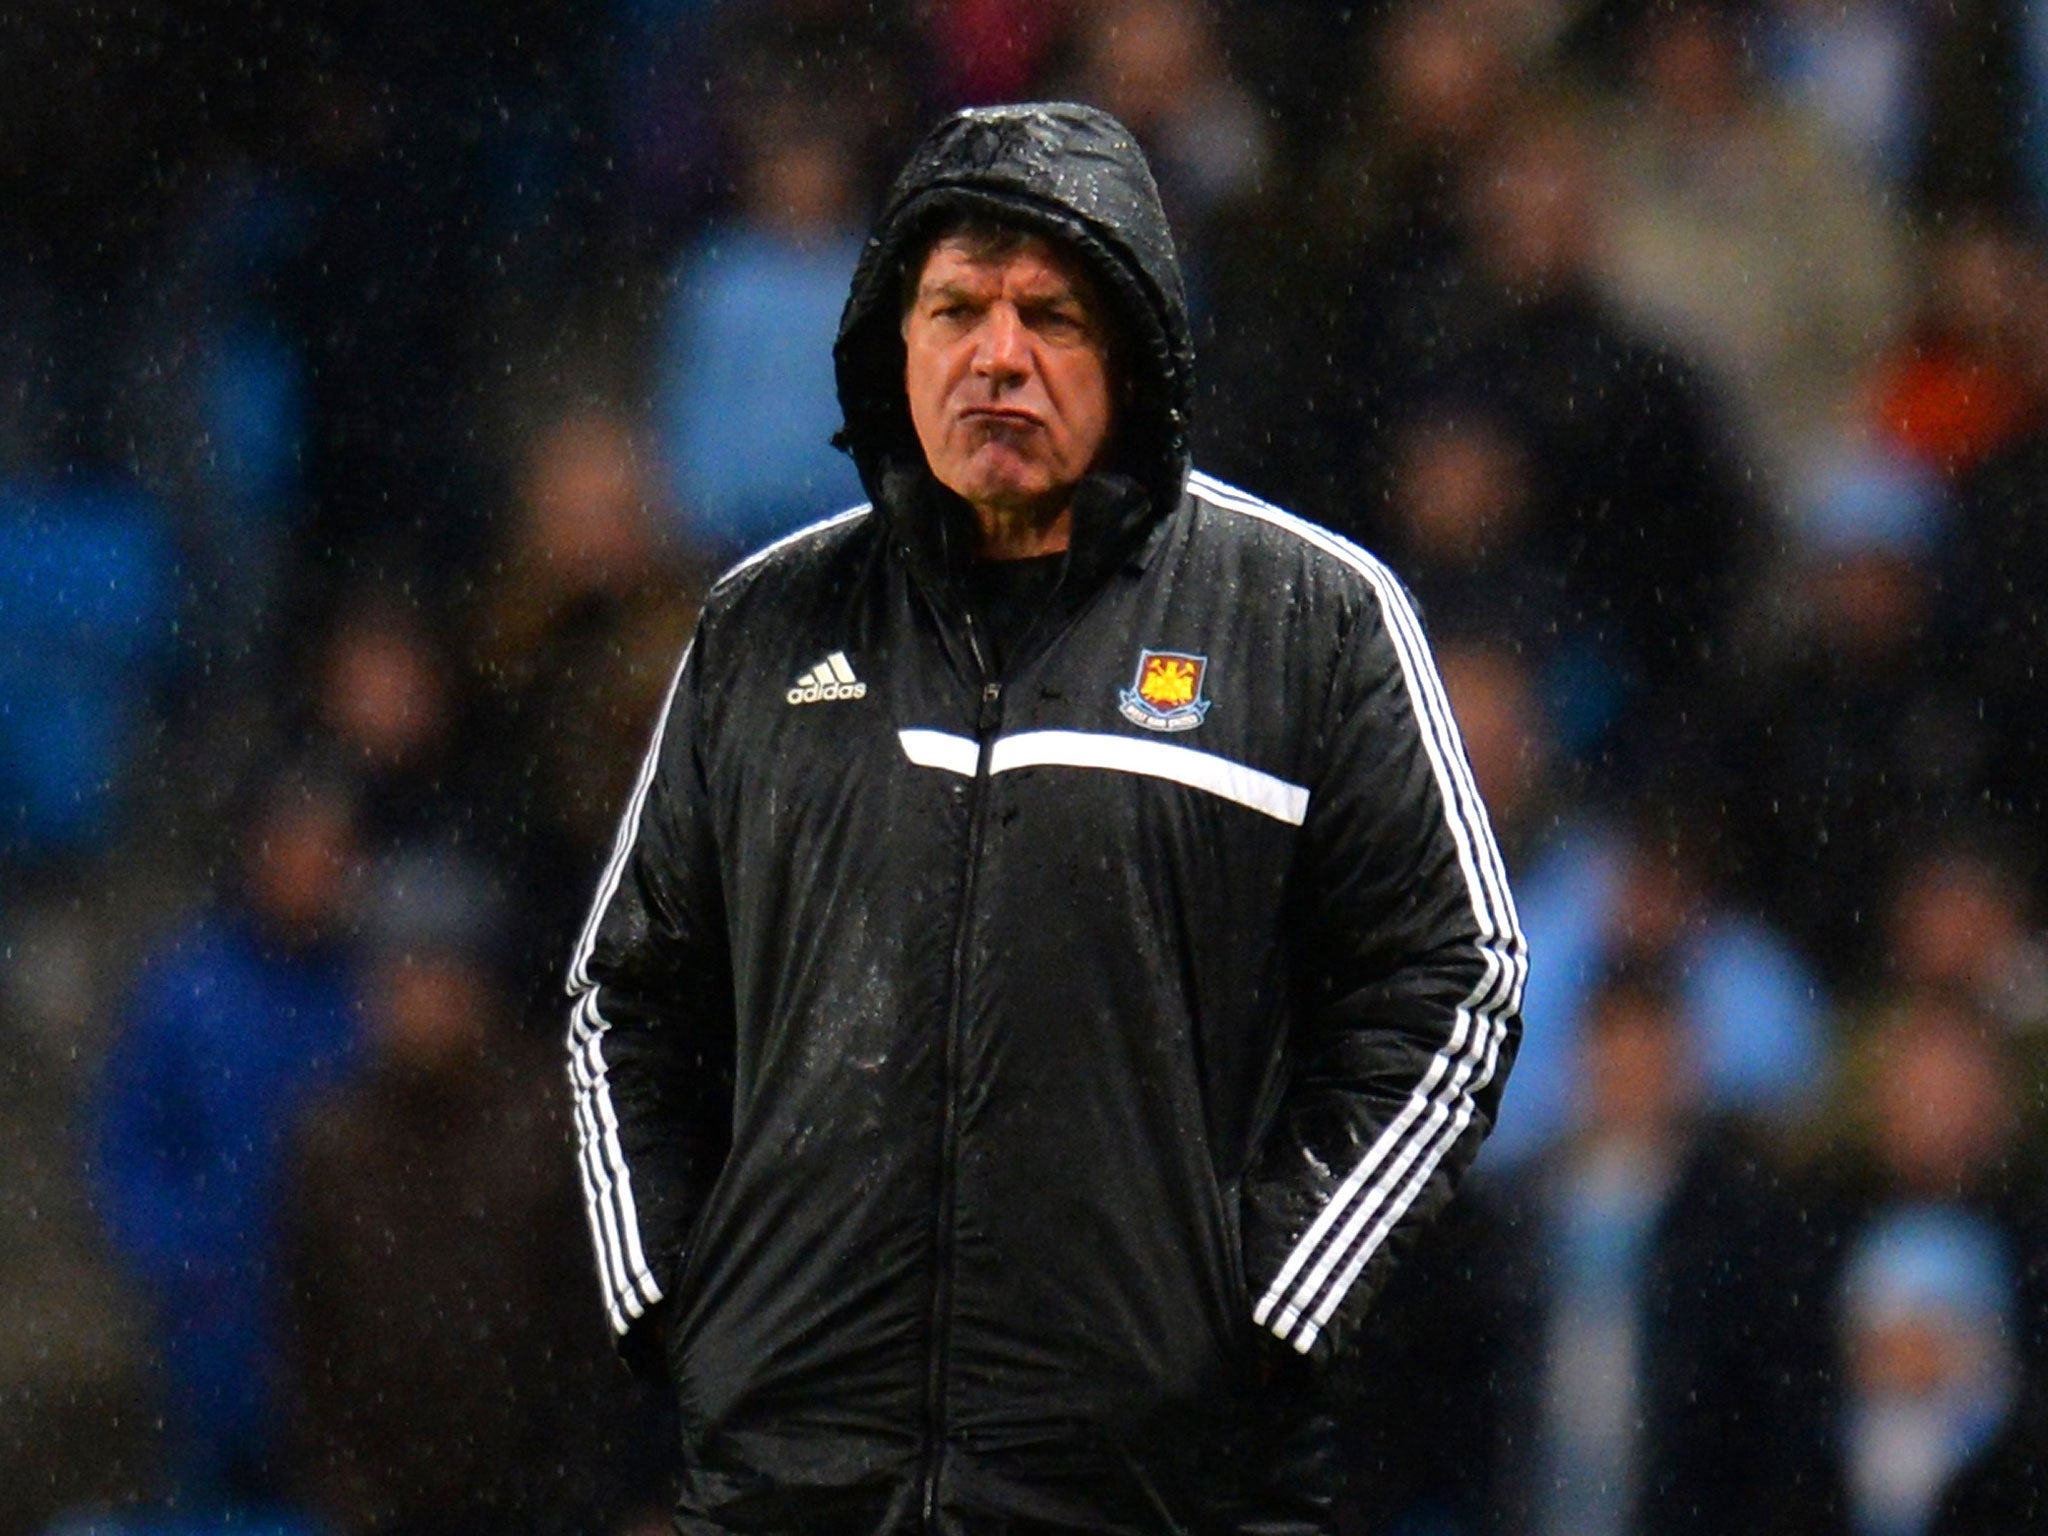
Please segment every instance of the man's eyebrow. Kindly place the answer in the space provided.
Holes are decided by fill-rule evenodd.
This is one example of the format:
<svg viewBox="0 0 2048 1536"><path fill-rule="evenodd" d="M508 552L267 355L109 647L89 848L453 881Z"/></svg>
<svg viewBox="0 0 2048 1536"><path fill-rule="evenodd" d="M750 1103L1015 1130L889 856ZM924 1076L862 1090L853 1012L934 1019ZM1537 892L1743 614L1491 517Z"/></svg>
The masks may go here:
<svg viewBox="0 0 2048 1536"><path fill-rule="evenodd" d="M936 298L973 300L977 295L971 286L956 279L942 279L922 281L915 295L916 300L921 302Z"/></svg>
<svg viewBox="0 0 2048 1536"><path fill-rule="evenodd" d="M1014 301L1020 309L1036 313L1056 312L1070 314L1090 324L1099 324L1099 315L1090 294L1076 285L1064 284L1058 287L1016 294ZM939 302L958 302L980 305L990 301L984 286L967 279L951 277L922 280L910 301L913 307Z"/></svg>
<svg viewBox="0 0 2048 1536"><path fill-rule="evenodd" d="M1027 293L1019 296L1016 302L1021 307L1043 310L1070 309L1092 318L1093 306L1082 294L1071 288L1041 293Z"/></svg>

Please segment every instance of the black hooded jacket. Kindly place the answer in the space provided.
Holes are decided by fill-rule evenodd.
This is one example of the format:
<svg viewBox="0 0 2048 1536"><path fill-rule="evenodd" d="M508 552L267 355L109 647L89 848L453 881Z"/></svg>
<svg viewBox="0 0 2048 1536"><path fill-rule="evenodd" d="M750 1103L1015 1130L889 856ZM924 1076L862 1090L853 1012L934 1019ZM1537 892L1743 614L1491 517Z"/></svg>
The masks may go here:
<svg viewBox="0 0 2048 1536"><path fill-rule="evenodd" d="M1186 468L1192 352L1173 243L1142 155L1121 125L1091 108L1035 105L963 112L934 130L896 183L855 277L836 353L848 444L873 499L748 559L714 587L628 808L572 968L571 1055L590 1219L611 1319L630 1354L658 1338L679 1397L685 1449L679 1528L687 1532L1313 1531L1328 1523L1328 1466L1312 1455L1316 1381L1414 1227L1440 1207L1492 1120L1517 1035L1524 952L1500 860L1419 626L1399 585L1362 550ZM942 221L964 213L1024 224L1082 253L1114 308L1127 391L1113 462L1081 485L1062 579L1000 677L986 669L960 577L972 514L925 470L902 397L901 282Z"/></svg>

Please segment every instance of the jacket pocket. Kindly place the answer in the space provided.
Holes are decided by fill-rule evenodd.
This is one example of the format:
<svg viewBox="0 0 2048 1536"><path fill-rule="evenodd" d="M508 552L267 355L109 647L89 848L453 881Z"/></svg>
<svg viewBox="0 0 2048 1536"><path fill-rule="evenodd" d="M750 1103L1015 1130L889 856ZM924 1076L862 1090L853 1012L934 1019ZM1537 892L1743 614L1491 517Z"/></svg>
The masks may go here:
<svg viewBox="0 0 2048 1536"><path fill-rule="evenodd" d="M708 1201L693 1217L682 1250L674 1264L672 1283L664 1304L664 1347L669 1376L680 1397L687 1393L689 1349L703 1321L700 1315L708 1248L707 1240L715 1201Z"/></svg>

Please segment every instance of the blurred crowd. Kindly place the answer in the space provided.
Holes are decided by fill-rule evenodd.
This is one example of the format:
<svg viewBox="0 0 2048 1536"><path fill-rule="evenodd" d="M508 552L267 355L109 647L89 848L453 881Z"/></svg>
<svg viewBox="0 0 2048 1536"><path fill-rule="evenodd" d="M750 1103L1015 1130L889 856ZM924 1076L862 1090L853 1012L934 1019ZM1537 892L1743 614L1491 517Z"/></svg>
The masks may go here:
<svg viewBox="0 0 2048 1536"><path fill-rule="evenodd" d="M1146 143L1180 235L1200 331L1199 464L1372 546L1419 597L1512 873L1533 955L1523 1056L1467 1193L1392 1287L1349 1382L1347 1533L1937 1535L2048 1530L2048 966L2041 837L2048 731L2048 10L1988 0L675 0L202 7L10 7L0 18L0 570L0 1532L152 1536L226 1528L323 1536L663 1530L666 1409L610 1359L570 1156L558 979L700 591L736 555L860 496L835 431L829 340L880 180L941 110L1056 95L1108 106Z"/></svg>

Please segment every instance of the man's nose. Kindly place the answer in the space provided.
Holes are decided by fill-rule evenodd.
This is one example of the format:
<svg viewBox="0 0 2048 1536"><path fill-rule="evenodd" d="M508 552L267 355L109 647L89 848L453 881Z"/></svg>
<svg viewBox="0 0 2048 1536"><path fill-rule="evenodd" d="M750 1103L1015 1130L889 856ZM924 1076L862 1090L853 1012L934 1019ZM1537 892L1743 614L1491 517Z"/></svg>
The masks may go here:
<svg viewBox="0 0 2048 1536"><path fill-rule="evenodd" d="M1015 307L999 302L987 312L979 335L975 358L976 372L993 379L1014 379L1026 372L1028 347L1025 329Z"/></svg>

